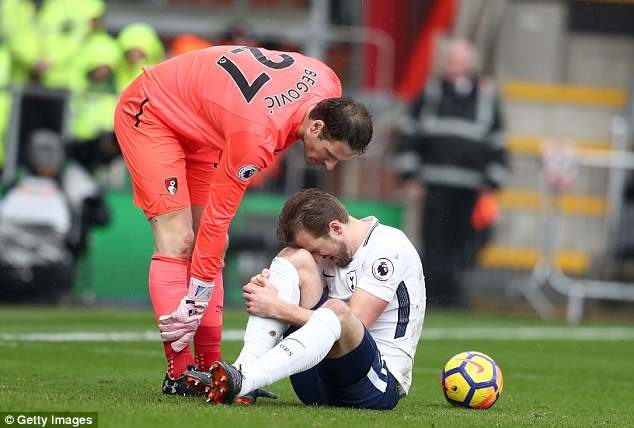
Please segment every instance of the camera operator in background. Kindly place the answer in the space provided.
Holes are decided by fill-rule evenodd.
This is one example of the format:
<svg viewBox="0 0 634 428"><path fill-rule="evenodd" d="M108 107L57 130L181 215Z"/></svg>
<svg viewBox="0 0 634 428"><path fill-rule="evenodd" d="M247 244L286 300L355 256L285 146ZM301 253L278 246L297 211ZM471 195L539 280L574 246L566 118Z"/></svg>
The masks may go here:
<svg viewBox="0 0 634 428"><path fill-rule="evenodd" d="M14 185L10 186L0 202L0 295L4 301L55 302L72 288L76 260L86 248L86 241L90 227L106 225L109 221L109 212L105 204L101 190L90 175L77 164L66 161L63 143L58 134L48 130L39 130L32 133L29 139L27 151L27 166Z"/></svg>

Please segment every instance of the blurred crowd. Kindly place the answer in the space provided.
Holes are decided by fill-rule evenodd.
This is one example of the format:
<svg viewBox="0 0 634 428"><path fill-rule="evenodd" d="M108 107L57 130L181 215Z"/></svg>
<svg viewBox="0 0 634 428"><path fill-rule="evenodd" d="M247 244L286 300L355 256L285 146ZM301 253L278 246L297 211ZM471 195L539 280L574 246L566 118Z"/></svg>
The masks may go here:
<svg viewBox="0 0 634 428"><path fill-rule="evenodd" d="M143 23L133 23L122 28L118 34L110 34L102 24L107 4L102 0L0 0L0 170L4 164L4 156L12 102L10 88L39 88L52 91L68 91L70 95L70 141L64 141L71 157L91 171L116 156L116 145L112 145L114 107L119 93L139 74L143 66L159 63L167 56L162 40L153 28ZM183 34L170 40L168 55L172 56L188 51L211 46L212 42L190 34ZM235 24L216 43L252 44L245 27Z"/></svg>
<svg viewBox="0 0 634 428"><path fill-rule="evenodd" d="M113 114L119 94L141 71L144 66L157 63L166 58L166 49L157 32L145 23L131 23L113 35L106 30L103 21L107 4L102 0L0 0L0 177L0 275L1 293L4 300L21 299L31 286L39 292L30 295L51 302L71 286L77 259L84 253L90 228L108 224L110 216L103 187L126 187L127 181L113 130ZM213 45L211 41L189 34L183 34L170 40L167 57ZM254 44L246 27L234 23L215 43ZM9 148L10 126L15 135L13 147Z"/></svg>
<svg viewBox="0 0 634 428"><path fill-rule="evenodd" d="M103 25L103 17L106 11L106 3L100 0L1 0L0 8L0 114L0 166L4 165L4 158L12 101L9 88L38 88L54 91L68 91L70 95L69 140L64 143L79 143L70 146L69 154L91 171L100 163L110 161L116 152L112 140L113 122L112 115L118 94L139 72L142 66L160 61L164 58L164 48L158 36L152 28L142 23L129 25L116 35L108 34Z"/></svg>

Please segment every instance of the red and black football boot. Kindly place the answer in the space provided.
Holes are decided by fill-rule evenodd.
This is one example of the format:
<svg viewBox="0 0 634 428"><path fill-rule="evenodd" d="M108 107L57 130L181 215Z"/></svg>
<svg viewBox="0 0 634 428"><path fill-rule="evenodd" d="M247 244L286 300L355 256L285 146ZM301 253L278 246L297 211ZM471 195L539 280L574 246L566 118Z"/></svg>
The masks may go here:
<svg viewBox="0 0 634 428"><path fill-rule="evenodd" d="M190 385L187 381L185 373L176 379L171 378L167 372L162 385L162 390L163 394L168 395L193 396L203 396L203 391ZM189 370L197 370L196 366L188 366Z"/></svg>

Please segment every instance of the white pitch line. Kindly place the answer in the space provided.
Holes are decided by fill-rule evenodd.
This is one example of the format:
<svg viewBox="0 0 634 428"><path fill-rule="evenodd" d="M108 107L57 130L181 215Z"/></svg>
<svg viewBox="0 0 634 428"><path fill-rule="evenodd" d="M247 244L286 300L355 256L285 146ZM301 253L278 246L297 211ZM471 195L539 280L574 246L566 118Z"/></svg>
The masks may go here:
<svg viewBox="0 0 634 428"><path fill-rule="evenodd" d="M612 341L634 340L634 328L624 327L473 327L469 328L435 328L423 329L422 340L499 340L512 341L535 340L564 340L581 341L585 340Z"/></svg>
<svg viewBox="0 0 634 428"><path fill-rule="evenodd" d="M634 341L634 328L626 327L485 327L462 328L457 327L455 328L431 328L423 329L422 340L426 341L447 340L490 340L513 341L549 340L592 341ZM0 333L0 342L150 342L159 340L158 332L153 330L134 332L105 332L87 331L56 333ZM223 332L223 341L242 341L245 330L229 329Z"/></svg>

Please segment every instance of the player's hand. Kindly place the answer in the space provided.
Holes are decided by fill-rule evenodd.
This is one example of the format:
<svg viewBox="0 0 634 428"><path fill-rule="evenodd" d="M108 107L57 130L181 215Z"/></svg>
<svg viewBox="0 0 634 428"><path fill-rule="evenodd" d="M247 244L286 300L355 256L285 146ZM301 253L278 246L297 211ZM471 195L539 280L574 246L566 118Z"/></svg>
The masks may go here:
<svg viewBox="0 0 634 428"><path fill-rule="evenodd" d="M274 318L276 304L280 302L277 290L270 282L268 278L268 270L265 269L261 274L254 276L250 282L243 287L243 297L245 301L247 312L251 315L267 318Z"/></svg>
<svg viewBox="0 0 634 428"><path fill-rule="evenodd" d="M187 346L193 338L202 318L204 311L207 306L207 302L195 302L183 297L177 309L172 313L168 315L163 315L159 317L159 325L160 335L163 342L172 342L171 347L175 352L179 352Z"/></svg>
<svg viewBox="0 0 634 428"><path fill-rule="evenodd" d="M250 283L261 286L265 286L267 279L268 281L269 275L269 269L264 268L261 273L254 276L250 279Z"/></svg>

